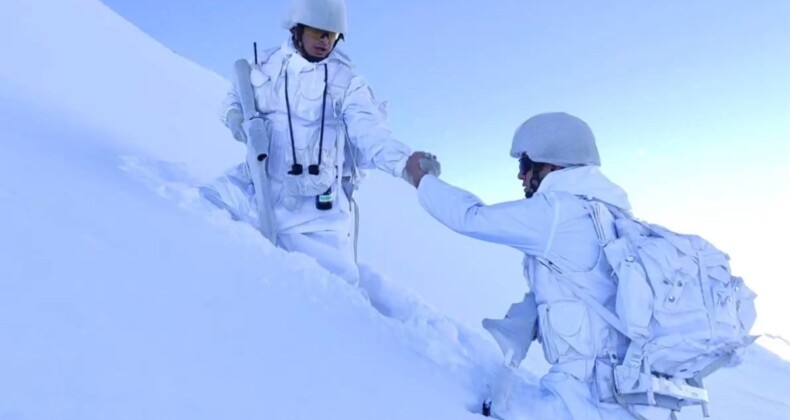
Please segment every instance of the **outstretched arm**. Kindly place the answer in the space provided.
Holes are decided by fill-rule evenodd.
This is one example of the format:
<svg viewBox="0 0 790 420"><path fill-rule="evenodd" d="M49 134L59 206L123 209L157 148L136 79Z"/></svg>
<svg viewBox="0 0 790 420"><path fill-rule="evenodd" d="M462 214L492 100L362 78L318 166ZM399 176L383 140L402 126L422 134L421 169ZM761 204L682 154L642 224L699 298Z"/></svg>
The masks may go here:
<svg viewBox="0 0 790 420"><path fill-rule="evenodd" d="M538 256L544 251L554 217L552 209L543 197L506 202L494 205L485 205L479 198L468 192L450 185L431 175L425 175L421 180L418 190L419 201L425 210L440 222L452 230L464 235L490 242L510 246Z"/></svg>
<svg viewBox="0 0 790 420"><path fill-rule="evenodd" d="M350 140L358 150L363 161L357 163L364 168L374 167L398 177L401 176L407 160L412 153L411 149L405 144L393 137L367 83L359 76L354 76L347 91L344 103L343 116Z"/></svg>

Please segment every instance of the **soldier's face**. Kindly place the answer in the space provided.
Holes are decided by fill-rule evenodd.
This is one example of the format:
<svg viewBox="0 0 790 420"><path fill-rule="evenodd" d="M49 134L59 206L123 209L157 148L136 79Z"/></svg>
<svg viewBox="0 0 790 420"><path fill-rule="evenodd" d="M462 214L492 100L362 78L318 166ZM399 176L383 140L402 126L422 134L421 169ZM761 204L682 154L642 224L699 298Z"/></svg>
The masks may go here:
<svg viewBox="0 0 790 420"><path fill-rule="evenodd" d="M534 162L528 165L521 163L518 178L521 182L526 198L531 198L536 193L542 179L551 172L559 168L557 166L549 164L535 164ZM535 177L535 171L537 171L537 177Z"/></svg>
<svg viewBox="0 0 790 420"><path fill-rule="evenodd" d="M338 33L326 31L305 26L301 39L302 45L306 53L314 57L325 58L330 54L339 35Z"/></svg>
<svg viewBox="0 0 790 420"><path fill-rule="evenodd" d="M523 190L527 198L531 198L538 186L531 185L532 181L533 174L533 170L531 168L526 172L518 172L518 178L522 183Z"/></svg>

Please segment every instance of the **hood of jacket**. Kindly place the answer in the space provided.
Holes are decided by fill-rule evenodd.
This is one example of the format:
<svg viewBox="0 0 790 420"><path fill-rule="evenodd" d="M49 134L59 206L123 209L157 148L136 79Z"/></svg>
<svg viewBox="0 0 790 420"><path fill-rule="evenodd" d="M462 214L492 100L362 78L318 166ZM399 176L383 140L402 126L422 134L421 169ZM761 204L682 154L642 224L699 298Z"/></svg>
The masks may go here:
<svg viewBox="0 0 790 420"><path fill-rule="evenodd" d="M598 200L627 211L632 209L626 192L619 186L610 180L603 174L598 166L588 165L586 166L570 167L549 173L542 181L537 191L538 195L553 192L563 192L575 195Z"/></svg>

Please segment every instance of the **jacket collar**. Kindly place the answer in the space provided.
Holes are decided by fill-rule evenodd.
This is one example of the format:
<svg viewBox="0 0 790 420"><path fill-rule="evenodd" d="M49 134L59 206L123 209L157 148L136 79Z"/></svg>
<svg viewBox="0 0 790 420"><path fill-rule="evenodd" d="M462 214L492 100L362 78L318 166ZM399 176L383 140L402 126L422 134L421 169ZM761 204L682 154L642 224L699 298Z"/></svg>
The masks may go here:
<svg viewBox="0 0 790 420"><path fill-rule="evenodd" d="M293 44L291 39L289 38L282 44L281 49L284 53L286 62L288 63L288 68L295 72L308 71L315 70L315 68L324 64L337 63L353 69L353 64L350 58L343 52L339 48L335 47L329 55L323 60L313 63L305 59L299 52Z"/></svg>
<svg viewBox="0 0 790 420"><path fill-rule="evenodd" d="M630 210L631 206L626 192L619 186L610 180L603 174L598 166L587 165L565 168L548 174L540 184L537 193L544 194L554 192L564 192L583 197L599 200L625 210Z"/></svg>

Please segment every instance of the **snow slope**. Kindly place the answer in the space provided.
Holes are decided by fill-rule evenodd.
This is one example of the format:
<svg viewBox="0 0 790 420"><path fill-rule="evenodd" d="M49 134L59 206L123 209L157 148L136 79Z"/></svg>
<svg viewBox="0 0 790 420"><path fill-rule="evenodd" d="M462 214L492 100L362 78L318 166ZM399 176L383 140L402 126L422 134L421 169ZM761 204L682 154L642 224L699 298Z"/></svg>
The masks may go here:
<svg viewBox="0 0 790 420"><path fill-rule="evenodd" d="M460 363L469 363L458 342L429 342L430 327L423 327L425 336L412 339L400 324L383 322L358 293L322 270L306 257L271 249L251 230L220 220L210 224L204 217L173 205L119 171L124 162L105 155L73 153L56 147L42 147L29 142L32 138L46 146L54 146L44 133L12 133L13 157L36 156L60 176L54 189L48 177L29 176L18 186L3 184L4 203L15 202L15 206L3 206L3 278L0 314L3 348L0 359L0 418L59 419L120 418L279 418L374 418L381 409L392 419L414 418L422 413L432 418L463 418L464 404L473 397L456 376L437 373ZM33 162L22 159L2 159L4 178L27 171ZM59 135L78 142L91 134L53 123ZM394 389L414 404L410 406L390 397ZM441 358L422 357L434 345Z"/></svg>
<svg viewBox="0 0 790 420"><path fill-rule="evenodd" d="M167 50L95 0L7 0L0 15L0 297L0 419L318 419L471 419L498 360L498 349L479 332L478 319L520 297L520 258L508 250L456 237L428 219L418 208L412 192L400 181L373 176L363 188L363 221L385 236L363 236L363 259L375 267L364 266L361 292L321 269L311 258L274 249L250 227L231 222L228 216L199 200L193 188L240 160L242 152L216 120L215 109L228 83ZM772 353L754 345L743 366L720 373L710 381L714 418L740 418L750 414L785 419L790 392L790 366ZM542 410L536 380L546 367L537 346L528 358L513 406L516 417L545 419L553 414ZM478 272L453 266L452 260L481 259ZM421 297L403 286L420 280L431 287L420 287ZM789 348L784 340L766 338L763 342L780 350ZM388 280L378 270L401 274ZM681 418L698 418L699 413L690 410ZM441 315L446 309L466 319Z"/></svg>

